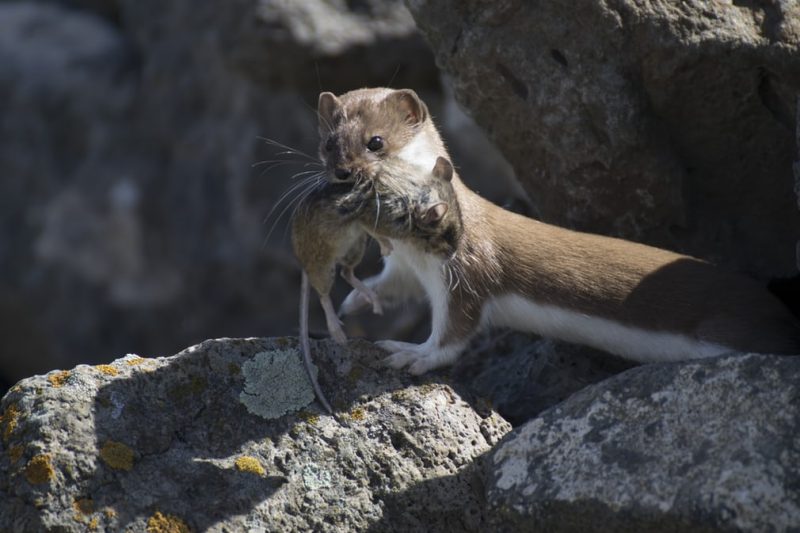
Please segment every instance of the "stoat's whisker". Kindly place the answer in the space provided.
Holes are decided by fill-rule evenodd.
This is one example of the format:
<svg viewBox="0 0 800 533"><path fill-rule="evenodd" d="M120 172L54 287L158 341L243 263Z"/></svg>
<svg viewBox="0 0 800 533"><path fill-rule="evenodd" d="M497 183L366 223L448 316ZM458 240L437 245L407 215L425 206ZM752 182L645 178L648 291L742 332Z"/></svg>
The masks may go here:
<svg viewBox="0 0 800 533"><path fill-rule="evenodd" d="M373 230L376 231L378 226L379 221L381 204L380 201L380 194L376 188L374 191L375 195L376 205L376 212Z"/></svg>
<svg viewBox="0 0 800 533"><path fill-rule="evenodd" d="M273 139L268 138L259 136L257 138L272 146L280 148L284 150L283 154L291 154L300 156L310 160L316 163L320 162L319 158L313 157L299 149L289 146Z"/></svg>
<svg viewBox="0 0 800 533"><path fill-rule="evenodd" d="M294 198L288 201L284 207L275 218L267 234L266 239L268 240L278 223L286 212L300 197L305 195L316 187L320 181L321 175L317 174L306 177L293 185L285 192L281 196L274 204L265 218L263 222L265 224L269 221L275 211L288 199L294 195Z"/></svg>

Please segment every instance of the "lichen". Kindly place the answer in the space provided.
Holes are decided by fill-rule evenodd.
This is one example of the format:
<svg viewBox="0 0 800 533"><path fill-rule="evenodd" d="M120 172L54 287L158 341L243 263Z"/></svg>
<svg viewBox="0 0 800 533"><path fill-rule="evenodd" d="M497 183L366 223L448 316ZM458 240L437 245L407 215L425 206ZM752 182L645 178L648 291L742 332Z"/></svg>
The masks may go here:
<svg viewBox="0 0 800 533"><path fill-rule="evenodd" d="M77 512L84 515L91 515L94 511L94 503L92 499L88 498L76 498L73 502L73 509Z"/></svg>
<svg viewBox="0 0 800 533"><path fill-rule="evenodd" d="M24 472L26 478L30 484L39 484L46 483L55 477L55 471L52 465L51 458L49 455L41 454L33 457L28 463Z"/></svg>
<svg viewBox="0 0 800 533"><path fill-rule="evenodd" d="M236 459L235 464L236 468L241 472L246 472L256 474L260 476L265 476L265 470L258 459L250 456L242 456Z"/></svg>
<svg viewBox="0 0 800 533"><path fill-rule="evenodd" d="M365 419L365 411L361 408L354 408L350 413L350 418L355 421L361 421Z"/></svg>
<svg viewBox="0 0 800 533"><path fill-rule="evenodd" d="M124 360L126 365L131 366L137 366L147 362L147 359L139 356L133 355Z"/></svg>
<svg viewBox="0 0 800 533"><path fill-rule="evenodd" d="M22 455L24 451L24 447L21 445L16 445L9 448L7 453L10 460L12 464L18 462Z"/></svg>
<svg viewBox="0 0 800 533"><path fill-rule="evenodd" d="M90 521L87 526L88 530L93 531L97 530L99 525L99 517L93 517Z"/></svg>
<svg viewBox="0 0 800 533"><path fill-rule="evenodd" d="M119 370L111 365L106 364L102 364L95 367L95 368L102 373L109 376L116 376L119 374Z"/></svg>
<svg viewBox="0 0 800 533"><path fill-rule="evenodd" d="M238 398L251 414L267 419L274 419L306 406L314 400L314 393L299 352L295 349L259 352L243 364L242 369L245 379L244 387Z"/></svg>
<svg viewBox="0 0 800 533"><path fill-rule="evenodd" d="M319 420L319 415L305 410L301 410L298 414L299 418L300 418L306 422L311 425L316 425Z"/></svg>
<svg viewBox="0 0 800 533"><path fill-rule="evenodd" d="M4 442L7 442L17 427L20 413L19 406L15 403L10 403L3 414L0 418L0 423L4 425L3 430L3 438Z"/></svg>
<svg viewBox="0 0 800 533"><path fill-rule="evenodd" d="M192 376L190 380L174 387L169 391L169 395L176 400L183 400L189 397L198 395L206 389L207 385L207 380L200 376Z"/></svg>
<svg viewBox="0 0 800 533"><path fill-rule="evenodd" d="M61 371L50 374L47 378L48 380L54 388L58 388L64 385L67 380L70 376L71 372L67 370Z"/></svg>
<svg viewBox="0 0 800 533"><path fill-rule="evenodd" d="M189 533L190 530L186 523L180 518L176 516L162 513L157 511L148 519L147 526L147 533Z"/></svg>
<svg viewBox="0 0 800 533"><path fill-rule="evenodd" d="M103 510L103 514L104 514L106 518L110 520L116 517L116 511L112 508L108 507Z"/></svg>
<svg viewBox="0 0 800 533"><path fill-rule="evenodd" d="M360 380L364 373L364 369L359 366L353 366L347 376L350 383L353 385L357 383Z"/></svg>
<svg viewBox="0 0 800 533"><path fill-rule="evenodd" d="M107 465L114 469L129 471L133 468L135 454L131 448L124 444L119 442L108 440L103 446L100 451L100 456Z"/></svg>

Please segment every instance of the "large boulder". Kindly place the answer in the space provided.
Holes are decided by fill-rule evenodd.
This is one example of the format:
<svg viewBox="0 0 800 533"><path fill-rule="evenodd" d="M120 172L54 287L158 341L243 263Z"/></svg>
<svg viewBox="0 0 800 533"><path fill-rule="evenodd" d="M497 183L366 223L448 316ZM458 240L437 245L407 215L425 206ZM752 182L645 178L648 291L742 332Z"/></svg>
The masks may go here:
<svg viewBox="0 0 800 533"><path fill-rule="evenodd" d="M796 96L800 91L800 3L784 0L773 2L642 1L633 0L560 2L408 0L408 6L436 53L437 63L452 76L457 98L503 151L545 221L588 231L615 235L676 249L727 264L763 277L796 275L795 248L800 215L793 190L792 163L797 156L794 141Z"/></svg>
<svg viewBox="0 0 800 533"><path fill-rule="evenodd" d="M494 527L502 531L796 531L800 509L800 358L757 355L732 355L711 360L643 366L588 387L508 435L492 452L485 464L488 468L487 497Z"/></svg>
<svg viewBox="0 0 800 533"><path fill-rule="evenodd" d="M368 343L353 341L344 349L330 342L313 342L319 378L336 410L337 418L321 413L306 375L294 338L226 339L203 342L172 357L149 359L131 355L100 366L83 366L22 380L0 402L0 530L15 532L44 531L363 531L372 526L383 531L479 531L485 528L481 458L511 427L470 394L437 382L415 381L380 364L385 354Z"/></svg>

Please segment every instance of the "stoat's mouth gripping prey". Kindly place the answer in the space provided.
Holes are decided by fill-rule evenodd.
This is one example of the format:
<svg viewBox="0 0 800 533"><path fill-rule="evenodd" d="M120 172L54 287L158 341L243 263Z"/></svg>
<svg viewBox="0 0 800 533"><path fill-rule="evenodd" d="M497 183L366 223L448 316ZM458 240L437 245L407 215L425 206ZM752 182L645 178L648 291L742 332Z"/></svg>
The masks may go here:
<svg viewBox="0 0 800 533"><path fill-rule="evenodd" d="M504 210L470 191L455 174L451 181L463 225L453 254L445 259L413 238L388 239L393 250L380 274L363 282L383 304L427 296L432 312L431 336L420 345L391 341L381 343L390 352L389 363L418 374L454 361L477 331L490 325L505 326L592 346L639 362L666 361L713 356L729 351L748 351L764 353L800 353L800 327L792 315L758 283L693 258L630 242L557 228ZM320 153L332 182L377 175L378 169L398 160L428 170L439 157L450 159L425 105L412 90L358 89L339 96L324 92L320 97ZM340 310L346 314L362 308L366 301L356 289L344 301Z"/></svg>

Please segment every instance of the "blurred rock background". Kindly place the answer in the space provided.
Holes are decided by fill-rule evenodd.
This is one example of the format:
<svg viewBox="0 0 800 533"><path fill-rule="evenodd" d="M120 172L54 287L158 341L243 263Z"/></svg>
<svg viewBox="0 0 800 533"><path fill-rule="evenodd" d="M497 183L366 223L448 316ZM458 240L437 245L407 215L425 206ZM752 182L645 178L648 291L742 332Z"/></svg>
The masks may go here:
<svg viewBox="0 0 800 533"><path fill-rule="evenodd" d="M130 352L152 356L170 354L204 339L225 336L260 336L296 334L299 275L285 231L285 202L269 213L296 173L307 170L302 160L274 167L263 161L287 158L258 137L274 139L315 156L317 143L315 108L319 90L344 91L365 86L412 87L423 96L441 126L466 180L499 203L524 197L508 165L457 106L409 12L401 2L372 0L290 2L258 0L194 1L66 0L0 2L0 380L0 394L18 379L52 369L110 360ZM352 320L350 334L389 335L395 326L405 331L425 322L413 316L396 326L392 320ZM381 267L375 249L364 263L364 275ZM325 331L317 305L313 305L312 330Z"/></svg>
<svg viewBox="0 0 800 533"><path fill-rule="evenodd" d="M433 0L388 1L370 0L171 0L74 0L0 1L0 376L5 386L33 373L114 359L129 352L164 356L206 338L295 334L300 274L289 248L281 195L295 183L291 176L308 169L302 157L276 165L283 151L259 138L270 138L315 156L317 139L314 110L319 90L343 91L364 86L412 87L426 99L466 182L492 200L552 223L651 243L709 259L775 284L783 297L797 306L797 241L800 230L800 171L791 175L798 156L795 132L800 75L800 8L796 2L650 2L581 0L575 4ZM349 333L374 338L425 335L424 315L418 309L381 319L362 317L347 322ZM363 264L362 276L380 269L375 249ZM325 331L318 306L313 305L312 330ZM501 148L511 165L493 148L483 131ZM456 104L469 108L479 127ZM341 284L333 298L340 299L347 289Z"/></svg>

